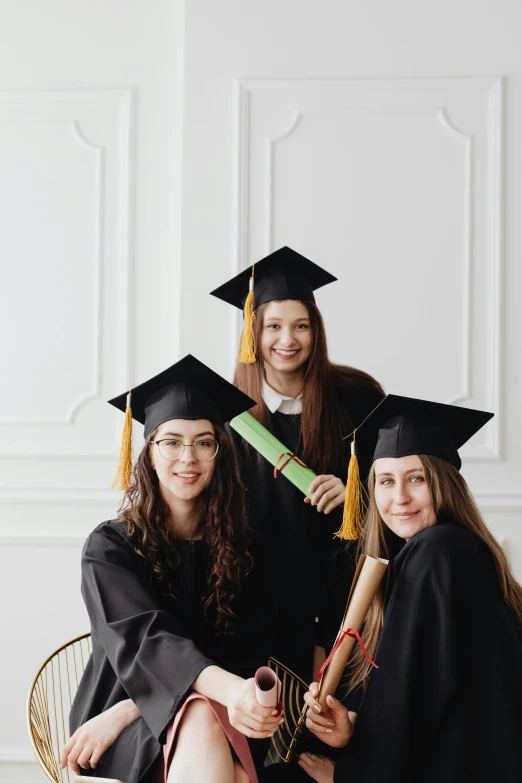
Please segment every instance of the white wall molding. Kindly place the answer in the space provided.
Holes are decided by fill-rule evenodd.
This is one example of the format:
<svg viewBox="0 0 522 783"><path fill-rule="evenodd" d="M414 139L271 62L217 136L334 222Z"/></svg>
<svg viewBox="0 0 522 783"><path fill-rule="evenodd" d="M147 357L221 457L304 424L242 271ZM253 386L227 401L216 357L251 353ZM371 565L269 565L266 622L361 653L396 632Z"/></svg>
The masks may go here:
<svg viewBox="0 0 522 783"><path fill-rule="evenodd" d="M486 431L465 449L465 459L474 462L499 462L502 456L501 310L502 306L503 199L502 193L504 117L504 78L497 75L476 76L303 79L239 79L236 83L235 193L234 230L236 238L236 259L231 275L243 271L251 261L251 240L267 254L274 249L275 150L278 144L287 141L306 120L308 113L333 111L384 114L408 112L419 114L434 112L443 132L462 146L464 177L462 184L462 274L461 326L456 337L460 350L459 376L446 401L452 404L463 404L490 409L496 414ZM477 117L481 131L479 165L477 161L477 141L472 119L468 128L457 118L463 106L469 103L482 112ZM481 205L480 222L486 216L487 240L475 248L476 213L477 164L480 170ZM283 132L269 130L270 110L284 128ZM238 343L242 325L241 312L237 315L235 337ZM477 283L484 301L473 310ZM259 135L264 136L264 174L259 170L262 151ZM290 120L286 126L283 111L286 100ZM481 318L487 319L487 329L479 329ZM407 102L413 91L418 105ZM491 278L486 285L480 283L487 275ZM261 199L258 193L261 182L264 189ZM252 197L256 211L250 215ZM481 251L479 267L475 255ZM258 167L253 174L253 162Z"/></svg>
<svg viewBox="0 0 522 783"><path fill-rule="evenodd" d="M296 108L288 125L279 135L266 138L266 183L265 187L266 197L265 215L266 221L265 246L265 254L267 255L274 251L273 242L274 202L274 153L275 145L289 139L292 134L297 130L303 118L303 114Z"/></svg>
<svg viewBox="0 0 522 783"><path fill-rule="evenodd" d="M78 411L90 401L100 397L102 386L102 356L103 316L102 309L104 240L105 188L106 177L105 166L105 147L94 143L88 139L82 130L78 119L71 122L71 131L73 136L81 146L94 156L96 171L96 195L94 207L95 225L94 297L93 330L94 353L92 370L93 376L92 390L84 395L70 406L66 419L67 423L73 424Z"/></svg>
<svg viewBox="0 0 522 783"><path fill-rule="evenodd" d="M77 426L79 412L115 389L128 387L132 377L131 358L133 311L133 287L132 278L134 247L133 234L135 146L135 89L130 87L122 87L0 92L0 108L12 110L12 115L18 107L39 116L48 106L55 123L64 117L74 143L92 157L94 170L93 217L93 231L91 237L93 245L92 276L93 307L90 340L93 349L89 388L68 405L61 418L49 416L0 417L0 424L19 427L50 428L56 437L50 436L48 428L40 441L36 432L34 441L22 440L10 443L5 437L0 457L26 457L30 459L91 458L112 459L118 448L118 435L114 429L109 439L95 448L78 428L72 440L58 434L64 429ZM115 318L111 330L106 330L107 302L115 303L110 316ZM95 141L91 127L99 120L101 134ZM110 265L111 289L105 287ZM107 363L108 349L115 357L112 363ZM63 107L56 116L51 111L53 106ZM111 140L111 147L106 146L105 132ZM106 334L111 334L111 346L107 346ZM111 378L106 377L107 366L111 368Z"/></svg>
<svg viewBox="0 0 522 783"><path fill-rule="evenodd" d="M497 77L493 81L488 93L489 103L489 154L488 193L490 204L488 212L490 221L489 229L490 241L488 251L490 262L488 266L491 274L491 295L492 309L489 327L490 340L492 348L489 353L489 371L487 375L490 388L491 408L496 414L490 423L488 448L492 459L501 460L503 456L503 447L501 437L503 418L503 381L501 353L502 337L502 313L504 309L503 270L504 240L504 191L503 178L505 174L504 148L505 126L505 77Z"/></svg>
<svg viewBox="0 0 522 783"><path fill-rule="evenodd" d="M0 505L10 504L15 505L48 505L76 503L94 505L119 503L122 496L122 492L101 487L71 487L0 487Z"/></svg>
<svg viewBox="0 0 522 783"><path fill-rule="evenodd" d="M122 496L122 492L103 488L46 487L36 488L32 487L0 488L0 505L61 505L65 504L112 505L117 506Z"/></svg>
<svg viewBox="0 0 522 783"><path fill-rule="evenodd" d="M24 764L38 765L38 762L32 749L25 746L0 746L0 764Z"/></svg>
<svg viewBox="0 0 522 783"><path fill-rule="evenodd" d="M462 349L461 390L447 400L447 404L456 405L471 399L471 302L472 290L471 286L472 264L473 230L473 199L472 180L474 164L473 155L474 150L473 141L473 136L458 129L451 121L446 107L441 107L437 114L439 121L446 132L464 146L465 165L464 202L464 237L463 260L463 290L462 313L463 325L461 337L462 343Z"/></svg>
<svg viewBox="0 0 522 783"><path fill-rule="evenodd" d="M86 536L59 536L55 535L41 536L34 535L12 536L0 535L0 548L41 548L64 549L77 549L82 547L85 542Z"/></svg>
<svg viewBox="0 0 522 783"><path fill-rule="evenodd" d="M474 492L473 495L478 506L485 511L514 512L522 512L522 492L518 491L509 491L486 490L478 492Z"/></svg>

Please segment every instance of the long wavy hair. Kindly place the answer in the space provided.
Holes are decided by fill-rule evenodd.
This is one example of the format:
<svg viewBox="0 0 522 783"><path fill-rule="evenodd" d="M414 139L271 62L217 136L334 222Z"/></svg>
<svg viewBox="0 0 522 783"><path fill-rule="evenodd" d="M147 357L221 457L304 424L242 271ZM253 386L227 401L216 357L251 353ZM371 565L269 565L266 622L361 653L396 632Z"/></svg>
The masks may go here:
<svg viewBox="0 0 522 783"><path fill-rule="evenodd" d="M368 374L349 366L334 364L329 361L324 321L318 308L313 302L302 300L310 319L312 342L310 354L305 367L302 390L301 437L300 457L317 473L324 473L335 468L347 457L342 437L353 431L355 423L351 421L345 405L339 404L342 392L368 392L384 397L384 391L378 382ZM263 400L262 389L264 374L261 347L261 337L265 314L269 302L256 307L253 328L258 361L254 364L237 363L233 384L259 403L249 411L260 423L266 424L268 410Z"/></svg>
<svg viewBox="0 0 522 783"><path fill-rule="evenodd" d="M232 607L244 579L251 570L253 562L249 552L251 537L246 521L244 489L241 483L236 456L226 432L221 427L214 425L216 440L219 444L214 473L201 498L201 514L199 531L208 545L207 593L204 597L203 604L206 616L211 619L216 633L234 633L237 618ZM174 576L180 561L173 536L169 529L170 511L160 492L159 481L151 459L151 448L157 432L157 428L148 438L134 466L130 485L126 492L119 510L119 517L124 520L137 553L145 559L152 575L164 595L176 597L173 587Z"/></svg>
<svg viewBox="0 0 522 783"><path fill-rule="evenodd" d="M505 553L486 525L463 477L457 469L448 462L435 456L419 455L437 519L449 518L454 523L470 531L488 547L493 559L503 597L517 622L522 625L522 589L511 572ZM377 557L388 557L384 534L385 525L379 513L375 500L375 474L373 466L368 478L369 504L365 528L366 533L359 545L359 553ZM384 620L386 584L381 586L371 606L360 635L371 658L375 654ZM347 684L349 690L366 687L372 668L358 645L351 659Z"/></svg>

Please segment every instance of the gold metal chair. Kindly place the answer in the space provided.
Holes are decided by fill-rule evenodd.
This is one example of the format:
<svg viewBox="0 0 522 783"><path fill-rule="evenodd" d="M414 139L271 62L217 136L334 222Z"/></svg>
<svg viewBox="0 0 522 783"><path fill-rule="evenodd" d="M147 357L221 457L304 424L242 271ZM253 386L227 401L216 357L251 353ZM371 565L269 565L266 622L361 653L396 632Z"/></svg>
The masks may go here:
<svg viewBox="0 0 522 783"><path fill-rule="evenodd" d="M269 668L273 669L282 682L281 694L284 722L272 737L269 748L268 755L270 763L291 762L294 752L305 721L306 707L303 698L305 693L308 689L308 685L293 672L277 660L271 658L268 664Z"/></svg>
<svg viewBox="0 0 522 783"><path fill-rule="evenodd" d="M91 654L91 642L89 633L74 639L55 650L40 667L30 687L27 704L27 718L29 734L34 752L45 773L52 783L73 783L76 777L68 768L61 770L59 761L61 751L69 738L68 718L81 677ZM309 686L276 659L270 659L269 665L281 680L284 721L272 738L268 754L271 763L290 761L303 724L303 696Z"/></svg>
<svg viewBox="0 0 522 783"><path fill-rule="evenodd" d="M69 738L68 720L71 707L82 675L91 653L90 634L84 634L63 645L52 653L41 666L32 683L28 694L27 709L28 730L34 752L45 773L52 783L73 783L75 775L67 768L61 771L59 762L61 750Z"/></svg>

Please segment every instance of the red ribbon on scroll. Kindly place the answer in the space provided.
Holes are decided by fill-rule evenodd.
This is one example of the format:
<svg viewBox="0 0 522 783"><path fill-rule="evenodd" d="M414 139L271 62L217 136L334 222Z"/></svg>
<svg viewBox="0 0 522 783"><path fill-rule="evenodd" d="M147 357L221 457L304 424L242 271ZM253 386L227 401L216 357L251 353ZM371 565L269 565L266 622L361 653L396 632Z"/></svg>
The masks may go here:
<svg viewBox="0 0 522 783"><path fill-rule="evenodd" d="M344 638L348 636L357 640L365 656L373 667L379 668L371 658L368 653L357 630L353 628L349 628L345 630L340 629L340 635L330 653L318 673L318 682L320 682L326 668L344 640Z"/></svg>
<svg viewBox="0 0 522 783"><path fill-rule="evenodd" d="M282 472L289 462L294 461L301 466L307 468L306 464L297 458L296 455L290 452L285 452L279 456L274 467L274 478L277 478L277 471ZM280 467L279 465L280 461L287 456L288 458Z"/></svg>

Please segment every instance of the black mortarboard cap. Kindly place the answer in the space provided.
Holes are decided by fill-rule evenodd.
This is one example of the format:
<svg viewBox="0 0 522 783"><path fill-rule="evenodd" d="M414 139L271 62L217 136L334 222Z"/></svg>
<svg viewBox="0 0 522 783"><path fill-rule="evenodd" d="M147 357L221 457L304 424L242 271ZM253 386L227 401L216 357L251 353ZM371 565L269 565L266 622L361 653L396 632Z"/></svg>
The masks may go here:
<svg viewBox="0 0 522 783"><path fill-rule="evenodd" d="M349 437L352 441L352 454L349 465L346 498L342 526L337 535L341 538L357 538L360 533L363 490L360 481L360 476L365 479L374 461L380 458L398 458L411 455L429 455L441 458L460 470L461 460L458 450L493 417L493 413L407 397L387 395L370 413Z"/></svg>
<svg viewBox="0 0 522 783"><path fill-rule="evenodd" d="M255 280L253 309L269 301L290 299L315 301L313 291L338 279L327 271L289 247L285 246L265 257L250 267L216 289L210 294L238 308L243 310L248 295L252 270Z"/></svg>
<svg viewBox="0 0 522 783"><path fill-rule="evenodd" d="M182 359L162 372L132 389L132 418L145 426L145 438L162 423L171 419L207 419L216 424L221 425L243 412L254 406L256 402L193 356L189 354ZM127 405L127 392L109 400L109 403L125 413Z"/></svg>
<svg viewBox="0 0 522 783"><path fill-rule="evenodd" d="M144 433L146 439L160 424L172 419L207 419L217 425L221 425L254 406L256 402L193 356L189 354L174 365L129 391L109 400L110 404L125 413L125 420L119 466L113 485L125 490L129 485L132 466L132 418L145 426Z"/></svg>
<svg viewBox="0 0 522 783"><path fill-rule="evenodd" d="M440 457L460 470L461 462L458 450L493 417L493 413L418 399L392 395L388 395L373 410L359 426L356 431L357 451L360 445L369 467L376 459L384 457L401 457L416 454L422 454Z"/></svg>

